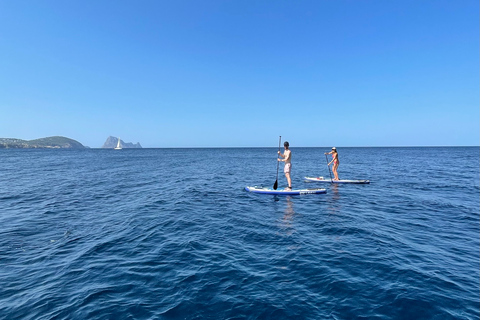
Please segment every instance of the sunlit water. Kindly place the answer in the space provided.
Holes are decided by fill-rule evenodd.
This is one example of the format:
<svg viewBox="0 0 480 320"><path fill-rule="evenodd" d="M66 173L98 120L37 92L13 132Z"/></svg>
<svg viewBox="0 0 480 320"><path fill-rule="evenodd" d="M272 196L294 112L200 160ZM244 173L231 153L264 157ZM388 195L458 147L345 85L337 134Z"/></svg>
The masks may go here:
<svg viewBox="0 0 480 320"><path fill-rule="evenodd" d="M339 148L340 179L370 179L371 185L335 185L303 182L303 176L330 176L324 154L329 148L292 148L294 188L325 186L328 194L279 197L248 193L243 188L248 185L274 186L277 165L275 148L226 149L20 150L0 150L0 319L479 319L479 291L479 148ZM287 186L281 164L278 179L280 188Z"/></svg>

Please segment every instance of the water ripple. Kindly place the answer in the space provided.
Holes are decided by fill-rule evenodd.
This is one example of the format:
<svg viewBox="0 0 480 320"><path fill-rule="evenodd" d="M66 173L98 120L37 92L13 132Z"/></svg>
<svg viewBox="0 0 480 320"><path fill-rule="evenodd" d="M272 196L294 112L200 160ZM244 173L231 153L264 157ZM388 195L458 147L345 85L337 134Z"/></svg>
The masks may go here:
<svg viewBox="0 0 480 320"><path fill-rule="evenodd" d="M0 178L0 319L479 319L479 205L478 148L414 148L416 156L422 159L423 167L416 167L409 148L343 148L341 174L346 177L371 179L371 185L327 185L327 195L287 197L259 196L244 191L245 184L272 185L276 167L274 149L171 149L66 151L62 150L0 150L4 169ZM322 150L314 148L296 148L293 185L304 186L303 176L329 172L312 172L312 168L319 168L318 157ZM449 169L460 164L466 170L451 176Z"/></svg>

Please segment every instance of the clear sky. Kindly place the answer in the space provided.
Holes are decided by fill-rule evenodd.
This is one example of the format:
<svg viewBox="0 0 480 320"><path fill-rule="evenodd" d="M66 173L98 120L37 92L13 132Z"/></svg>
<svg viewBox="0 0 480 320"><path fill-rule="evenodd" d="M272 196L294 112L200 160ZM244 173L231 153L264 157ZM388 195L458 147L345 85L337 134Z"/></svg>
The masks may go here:
<svg viewBox="0 0 480 320"><path fill-rule="evenodd" d="M128 1L110 0L0 0L0 138L31 139L59 135L71 138L91 147L101 147L108 136L117 136L126 142L140 142L143 147L277 147L279 134L292 146L434 146L479 145L480 131L479 0L403 0L392 1L296 0L177 0Z"/></svg>

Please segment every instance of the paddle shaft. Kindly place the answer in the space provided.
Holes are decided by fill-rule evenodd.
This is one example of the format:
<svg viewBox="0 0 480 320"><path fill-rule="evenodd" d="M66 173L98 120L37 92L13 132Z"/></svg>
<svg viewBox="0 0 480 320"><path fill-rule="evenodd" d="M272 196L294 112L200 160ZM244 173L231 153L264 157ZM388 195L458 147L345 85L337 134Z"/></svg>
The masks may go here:
<svg viewBox="0 0 480 320"><path fill-rule="evenodd" d="M331 170L328 163L329 163L328 158L328 157L325 153L327 163L327 167L328 167L331 180L332 184L333 182Z"/></svg>
<svg viewBox="0 0 480 320"><path fill-rule="evenodd" d="M278 186L278 177L279 163L278 159L279 155L277 153L277 167L276 176L276 180L274 184L273 189L276 190ZM279 142L278 151L280 151L281 143L281 136L279 136Z"/></svg>

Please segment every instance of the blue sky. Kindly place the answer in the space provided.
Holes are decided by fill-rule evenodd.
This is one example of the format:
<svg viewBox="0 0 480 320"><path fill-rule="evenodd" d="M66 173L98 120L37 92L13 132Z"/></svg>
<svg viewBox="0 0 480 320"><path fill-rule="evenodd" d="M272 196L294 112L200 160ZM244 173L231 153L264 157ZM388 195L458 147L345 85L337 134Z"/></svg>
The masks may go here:
<svg viewBox="0 0 480 320"><path fill-rule="evenodd" d="M434 146L479 145L480 132L479 69L479 2L475 0L453 1L383 1L320 1L251 1L247 0L227 1L132 1L18 1L0 0L0 137L30 139L56 135L66 136L91 147L100 147L109 135L118 136L126 142L140 142L143 147L242 147L277 146L279 134L293 146Z"/></svg>

